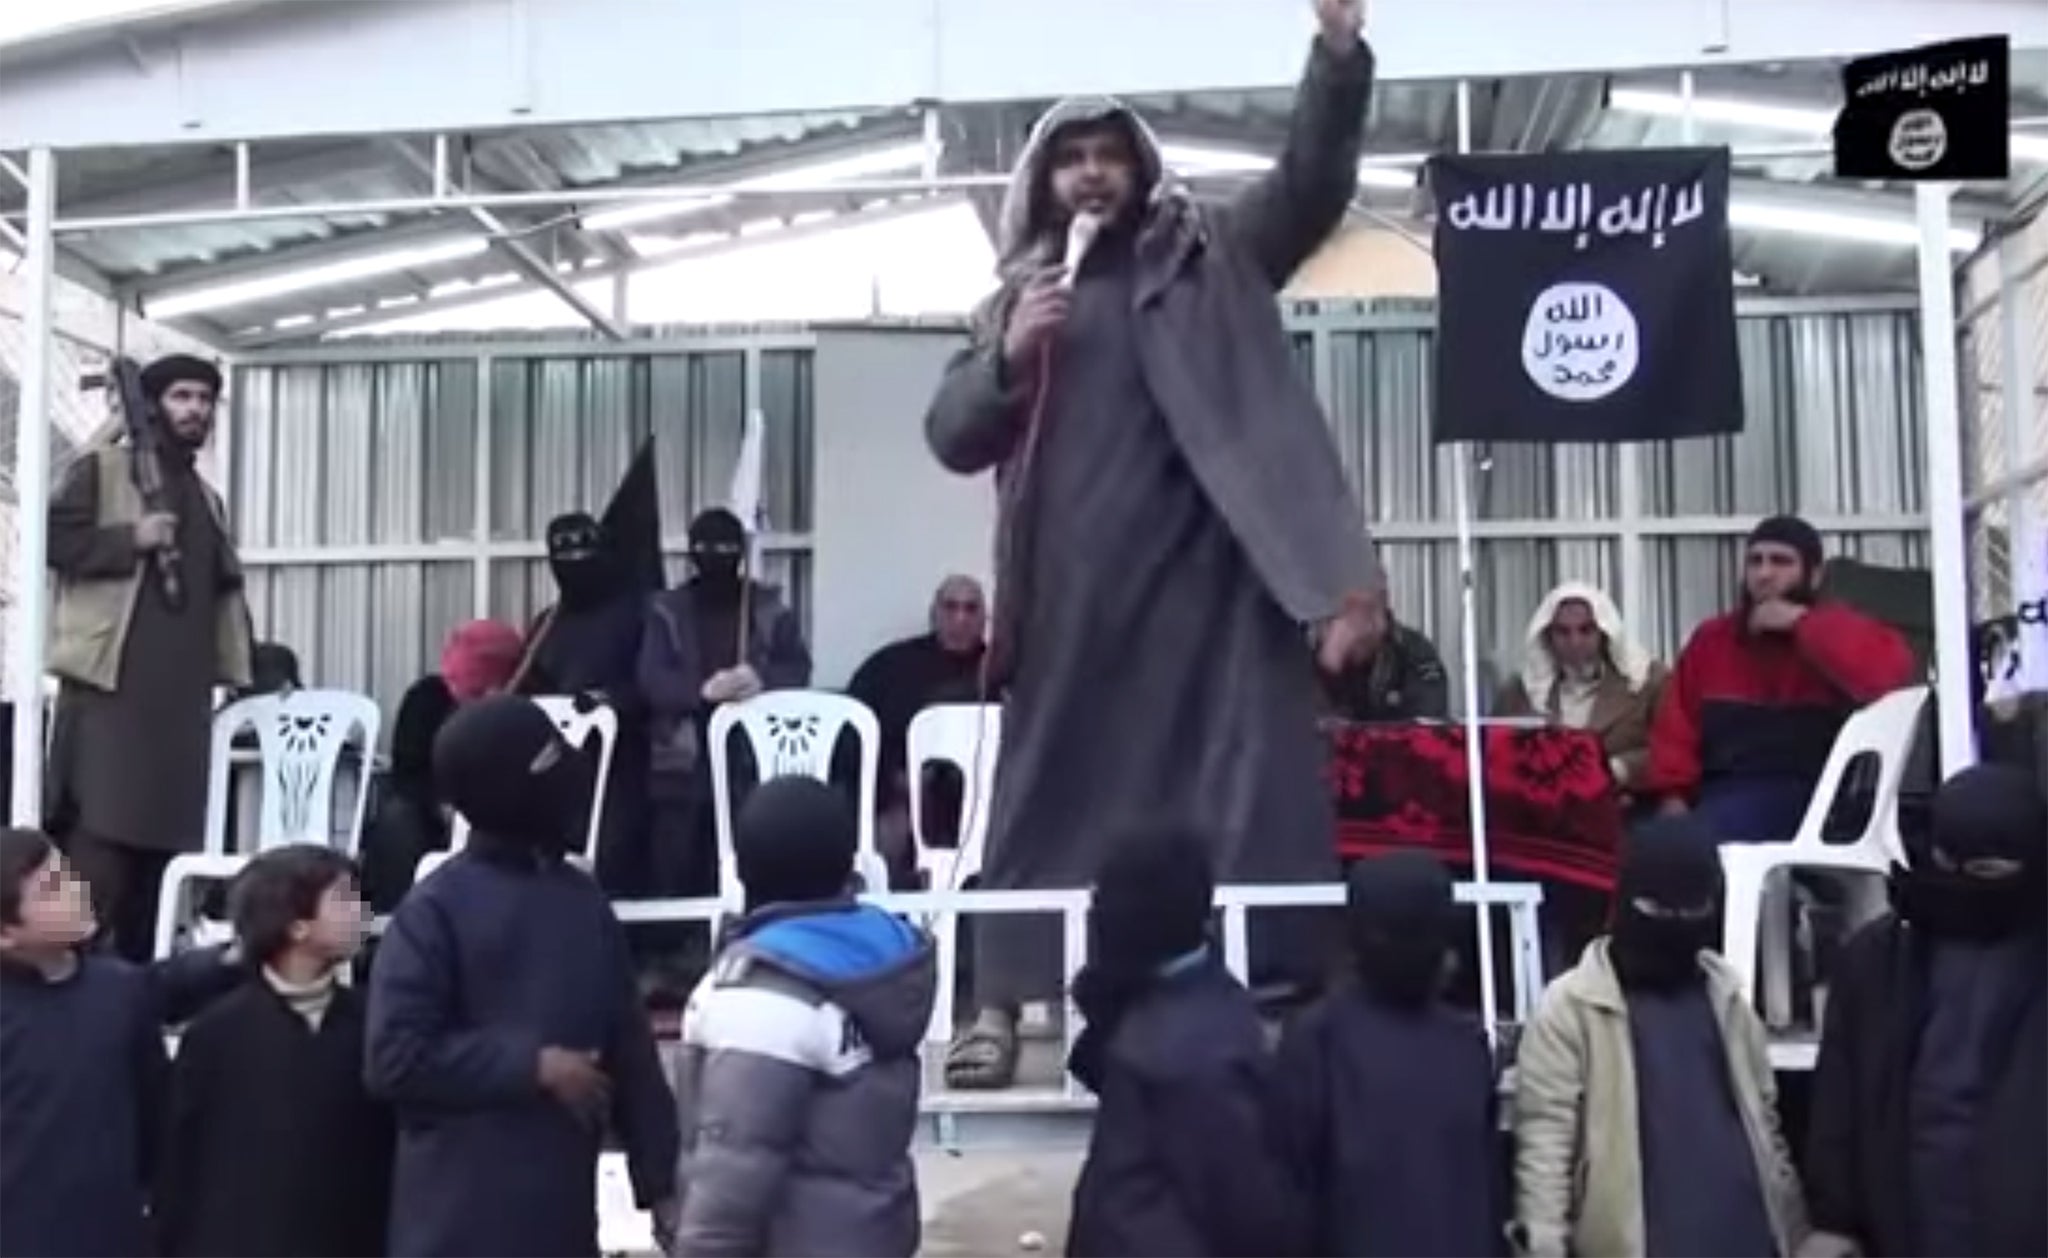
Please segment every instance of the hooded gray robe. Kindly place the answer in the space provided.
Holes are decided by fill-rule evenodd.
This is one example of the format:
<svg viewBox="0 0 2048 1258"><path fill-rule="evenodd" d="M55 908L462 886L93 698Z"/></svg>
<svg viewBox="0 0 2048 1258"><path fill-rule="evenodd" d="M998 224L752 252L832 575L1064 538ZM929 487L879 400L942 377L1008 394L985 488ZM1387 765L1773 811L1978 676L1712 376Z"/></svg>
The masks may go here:
<svg viewBox="0 0 2048 1258"><path fill-rule="evenodd" d="M1372 587L1377 575L1364 523L1323 416L1282 329L1275 292L1340 222L1352 195L1373 71L1369 50L1336 56L1318 40L1298 95L1287 144L1274 168L1226 209L1202 210L1166 179L1155 139L1123 105L1107 100L1065 101L1039 121L1016 171L1001 219L1002 288L977 318L974 342L950 364L927 416L927 437L942 465L964 475L996 467L999 492L997 668L1008 689L982 884L992 889L1088 886L1118 835L1137 825L1177 825L1209 836L1220 883L1326 881L1337 873L1316 717L1317 684L1305 631ZM1065 228L1048 204L1050 139L1062 125L1115 118L1130 126L1140 150L1142 211L1133 231L1106 231L1077 277L1072 311L1042 379L1010 381L1000 363L1002 330L1024 279L1062 254ZM979 924L977 1000L986 1005L1045 998L1059 990L1057 919L998 915ZM1312 964L1295 950L1264 947L1275 913L1254 917L1254 966L1278 978Z"/></svg>

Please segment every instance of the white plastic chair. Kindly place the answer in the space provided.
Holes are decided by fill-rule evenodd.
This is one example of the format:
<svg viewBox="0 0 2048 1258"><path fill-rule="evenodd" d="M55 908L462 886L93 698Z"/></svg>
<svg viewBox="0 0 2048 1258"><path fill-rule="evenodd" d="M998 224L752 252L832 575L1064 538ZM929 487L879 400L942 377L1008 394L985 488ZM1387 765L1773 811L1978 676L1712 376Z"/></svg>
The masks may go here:
<svg viewBox="0 0 2048 1258"><path fill-rule="evenodd" d="M906 740L906 764L911 828L918 864L932 892L942 894L960 890L981 868L1000 744L1001 708L994 704L942 704L921 709L909 724ZM949 763L962 774L962 795L957 848L934 847L927 836L922 785L925 768L933 763ZM938 991L928 1035L933 1041L948 1038L952 1034L960 925L958 914L940 913L930 923L938 958Z"/></svg>
<svg viewBox="0 0 2048 1258"><path fill-rule="evenodd" d="M249 861L251 855L206 852L177 854L168 862L160 879L152 956L160 959L169 957L176 949L179 932L187 928L194 907L192 890L199 884L231 881ZM226 941L216 937L218 928L211 934L193 939L194 946Z"/></svg>
<svg viewBox="0 0 2048 1258"><path fill-rule="evenodd" d="M1776 843L1723 843L1719 850L1726 888L1722 953L1754 996L1761 956L1765 1024L1780 1028L1791 1021L1791 962L1793 949L1789 878L1772 887L1772 876L1780 870L1823 869L1881 876L1905 858L1897 827L1898 797L1903 776L1929 690L1923 685L1898 690L1858 711L1841 727L1799 828L1792 841ZM1849 843L1827 843L1822 833L1851 762L1875 754L1879 763L1872 809L1863 833ZM1866 894L1849 924L1853 927L1875 907L1877 897Z"/></svg>
<svg viewBox="0 0 2048 1258"><path fill-rule="evenodd" d="M235 737L245 729L254 730L258 741L261 793L254 847L257 851L288 844L307 843L336 846L353 856L359 848L369 793L370 768L381 729L381 713L371 697L348 691L303 689L280 694L254 696L238 700L216 713L212 726L204 842L208 854L226 853ZM359 747L362 757L352 814L345 829L337 836L334 825L336 779L345 748Z"/></svg>
<svg viewBox="0 0 2048 1258"><path fill-rule="evenodd" d="M858 842L856 869L870 889L887 888L886 868L875 848L875 817L880 744L878 720L868 706L848 696L813 690L768 691L744 702L723 704L714 712L708 728L721 898L736 911L744 901L734 856L732 788L728 748L733 730L743 731L752 750L760 782L786 776L805 776L828 782L833 752L842 731L853 729L859 743Z"/></svg>
<svg viewBox="0 0 2048 1258"><path fill-rule="evenodd" d="M595 862L601 834L611 766L617 742L618 719L615 711L607 705L585 705L585 710L579 710L578 701L570 696L532 696L532 702L546 712L570 747L586 750L591 739L597 739L596 773L584 843L580 854L586 867ZM459 849L468 836L469 822L458 814L451 828L451 849ZM445 858L448 853L428 853L417 868L417 877L422 877L439 863L434 860L437 855Z"/></svg>

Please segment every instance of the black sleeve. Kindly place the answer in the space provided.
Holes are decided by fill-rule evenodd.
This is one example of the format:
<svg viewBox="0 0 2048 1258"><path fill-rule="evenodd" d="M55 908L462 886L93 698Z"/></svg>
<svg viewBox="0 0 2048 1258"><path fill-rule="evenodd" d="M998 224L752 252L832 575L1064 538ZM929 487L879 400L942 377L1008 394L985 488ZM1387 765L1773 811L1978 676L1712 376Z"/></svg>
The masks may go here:
<svg viewBox="0 0 2048 1258"><path fill-rule="evenodd" d="M1303 1218L1298 1232L1309 1253L1335 1253L1321 1226L1331 1213L1328 1207L1332 1162L1328 1137L1330 1096L1326 1078L1327 1060L1320 1020L1313 1011L1299 1019L1287 1029L1277 1052L1274 1074L1274 1132L1284 1163L1301 1197Z"/></svg>
<svg viewBox="0 0 2048 1258"><path fill-rule="evenodd" d="M1148 1101L1170 1179L1180 1200L1199 1218L1218 1255L1287 1255L1303 1249L1300 1237L1304 1214L1299 1194L1283 1163L1271 1120L1270 1077L1253 1062L1240 1062L1221 1077L1147 1081Z"/></svg>
<svg viewBox="0 0 2048 1258"><path fill-rule="evenodd" d="M204 1125L212 1107L210 1091L220 1044L204 1021L185 1034L167 1075L167 1097L158 1155L159 1172L152 1197L152 1218L161 1249L166 1255L191 1252L188 1234L191 1207L204 1165Z"/></svg>
<svg viewBox="0 0 2048 1258"><path fill-rule="evenodd" d="M1410 719L1446 720L1450 711L1449 679L1439 651L1431 639L1418 632L1409 632L1402 643L1406 675L1403 680L1404 706Z"/></svg>
<svg viewBox="0 0 2048 1258"><path fill-rule="evenodd" d="M230 958L230 944L213 947L187 950L152 963L145 971L152 1014L160 1026L175 1026L193 1019L215 1000L235 990L249 973L244 967Z"/></svg>
<svg viewBox="0 0 2048 1258"><path fill-rule="evenodd" d="M766 668L761 672L763 688L770 690L803 688L809 685L812 669L812 659L802 634L801 626L794 611L784 608L776 615L771 632Z"/></svg>
<svg viewBox="0 0 2048 1258"><path fill-rule="evenodd" d="M159 1155L166 1131L170 1094L170 1064L161 1030L150 995L145 988L133 1011L129 1032L131 1069L136 1102L138 1177L148 1195L154 1197Z"/></svg>
<svg viewBox="0 0 2048 1258"><path fill-rule="evenodd" d="M637 1206L647 1210L673 1196L681 1146L678 1106L662 1068L648 1015L639 993L623 928L613 918L607 930L617 988L614 1019L604 1054L604 1067L615 1083L612 1120L624 1146Z"/></svg>
<svg viewBox="0 0 2048 1258"><path fill-rule="evenodd" d="M1887 951L1883 937L1868 933L1849 941L1837 962L1826 1006L1819 1055L1813 1075L1803 1175L1811 1223L1816 1230L1848 1237L1867 1247L1872 1239L1860 1200L1856 1169L1859 1143L1867 1137L1859 1104L1857 1081L1865 1067L1862 1057L1870 1047L1861 1041L1872 1025L1867 987L1872 972L1883 968ZM1867 930L1889 929L1890 918Z"/></svg>

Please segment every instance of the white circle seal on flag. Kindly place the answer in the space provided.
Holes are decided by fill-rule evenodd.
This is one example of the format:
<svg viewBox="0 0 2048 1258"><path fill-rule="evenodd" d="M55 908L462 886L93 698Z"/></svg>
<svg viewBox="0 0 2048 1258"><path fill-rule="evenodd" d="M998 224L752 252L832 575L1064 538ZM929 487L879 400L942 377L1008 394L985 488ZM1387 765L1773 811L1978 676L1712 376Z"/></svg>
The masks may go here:
<svg viewBox="0 0 2048 1258"><path fill-rule="evenodd" d="M1948 137L1945 123L1937 111L1917 108L1898 117L1891 131L1888 147L1889 154L1894 163L1903 169L1916 172L1931 168L1942 160L1948 148Z"/></svg>
<svg viewBox="0 0 2048 1258"><path fill-rule="evenodd" d="M1640 360L1640 340L1637 319L1621 297L1603 284L1584 282L1568 282L1552 285L1538 296L1529 311L1522 344L1522 363L1529 378L1538 388L1558 400L1576 403L1597 402L1624 388L1636 374Z"/></svg>

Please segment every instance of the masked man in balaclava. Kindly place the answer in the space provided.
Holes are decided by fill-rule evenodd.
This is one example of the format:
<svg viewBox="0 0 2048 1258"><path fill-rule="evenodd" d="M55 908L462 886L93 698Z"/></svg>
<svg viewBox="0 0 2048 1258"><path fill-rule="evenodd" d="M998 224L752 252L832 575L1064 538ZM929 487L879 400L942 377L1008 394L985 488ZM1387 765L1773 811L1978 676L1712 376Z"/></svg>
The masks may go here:
<svg viewBox="0 0 2048 1258"><path fill-rule="evenodd" d="M529 631L517 676L519 693L565 695L609 706L619 720L597 856L598 881L613 895L629 898L653 895L648 838L649 749L646 706L638 684L638 664L647 600L654 592L636 581L635 571L595 517L579 512L558 516L547 527L548 562L558 590L558 601L540 614Z"/></svg>
<svg viewBox="0 0 2048 1258"><path fill-rule="evenodd" d="M1086 1022L1067 1063L1070 1073L1099 1099L1087 1153L1074 1189L1067 1251L1069 1255L1288 1254L1298 1252L1300 1201L1284 1165L1271 1118L1272 1078L1262 1023L1251 995L1224 965L1212 942L1214 879L1207 863L1208 842L1183 831L1152 828L1120 835L1094 884L1088 917L1088 961L1073 982L1072 997Z"/></svg>
<svg viewBox="0 0 2048 1258"><path fill-rule="evenodd" d="M1929 839L1909 842L1909 866L1893 873L1894 911L1851 938L1833 969L1814 1088L1807 1161L1816 1255L2031 1255L2048 1253L2048 935L2048 814L2040 783L2015 766L1980 766L1955 775L1935 792Z"/></svg>
<svg viewBox="0 0 2048 1258"><path fill-rule="evenodd" d="M388 1236L393 1254L598 1254L597 1165L609 1129L625 1150L636 1203L668 1225L679 1144L677 1113L637 991L624 931L599 886L564 857L580 836L580 777L568 747L544 712L523 698L497 694L453 714L434 742L434 774L440 793L473 826L465 848L405 896L392 920L372 970L364 1069L368 1087L395 1107L399 1138Z"/></svg>
<svg viewBox="0 0 2048 1258"><path fill-rule="evenodd" d="M746 568L748 538L739 518L727 509L715 508L699 514L689 526L690 580L655 597L648 614L636 673L649 705L653 772L655 882L662 896L714 895L719 884L707 738L710 716L722 704L750 699L764 690L800 688L810 683L811 661L798 618L775 587L761 583Z"/></svg>
<svg viewBox="0 0 2048 1258"><path fill-rule="evenodd" d="M1468 920L1454 905L1452 876L1439 861L1424 852L1398 851L1358 861L1349 871L1346 920L1356 980L1289 1025L1275 1067L1281 1140L1304 1197L1311 1233L1306 1255L1480 1255L1498 1250L1504 1221L1495 1076L1491 1052L1477 1018L1440 1000L1456 937Z"/></svg>
<svg viewBox="0 0 2048 1258"><path fill-rule="evenodd" d="M98 914L119 950L136 961L150 956L160 874L172 855L202 847L214 687L245 688L253 682L251 622L222 498L201 479L194 462L213 431L222 376L212 363L176 354L153 363L141 373L162 481L161 497L146 505L137 483L137 448L124 439L90 449L65 470L49 507L48 563L56 579L47 668L60 679L50 760L50 828L61 836L73 864L91 885ZM160 571L159 555L175 556L175 593Z"/></svg>
<svg viewBox="0 0 2048 1258"><path fill-rule="evenodd" d="M949 364L925 419L929 443L943 466L958 474L996 473L996 619L991 636L987 697L1004 701L1001 760L992 794L981 886L991 890L1086 886L1118 835L1149 820L1208 834L1216 876L1228 883L1324 882L1337 875L1317 713L1321 698L1305 642L1329 673L1366 654L1386 630L1385 597L1361 510L1324 417L1281 325L1276 293L1341 222L1354 194L1374 61L1362 38L1362 0L1314 0L1318 31L1278 162L1225 207L1204 207L1170 179L1153 133L1127 105L1099 97L1058 103L1032 129L999 218L999 290L975 315L970 345ZM947 1079L956 1087L1003 1088L1015 1079L1017 1008L1058 994L1057 920L1022 913L987 917L976 925L976 1022L948 1054ZM1251 976L1262 985L1312 985L1323 969L1314 912L1264 911L1251 923ZM1073 275L1062 261L1093 223L1098 230Z"/></svg>
<svg viewBox="0 0 2048 1258"><path fill-rule="evenodd" d="M1578 965L1549 985L1521 1038L1517 1057L1515 1226L1520 1253L1557 1258L1567 1254L1716 1255L1768 1258L1793 1254L1808 1233L1798 1180L1778 1127L1776 1092L1763 1025L1749 1004L1736 971L1715 953L1722 882L1716 842L1693 818L1654 820L1631 835L1621 860L1611 934L1590 944Z"/></svg>
<svg viewBox="0 0 2048 1258"><path fill-rule="evenodd" d="M1819 533L1802 518L1778 515L1759 522L1745 544L1741 606L1698 627L1679 656L1652 723L1649 763L1640 790L1669 813L1692 811L1725 842L1787 841L1797 830L1836 736L1854 711L1914 681L1914 658L1905 640L1891 628L1839 603L1823 601L1818 593L1824 552Z"/></svg>

